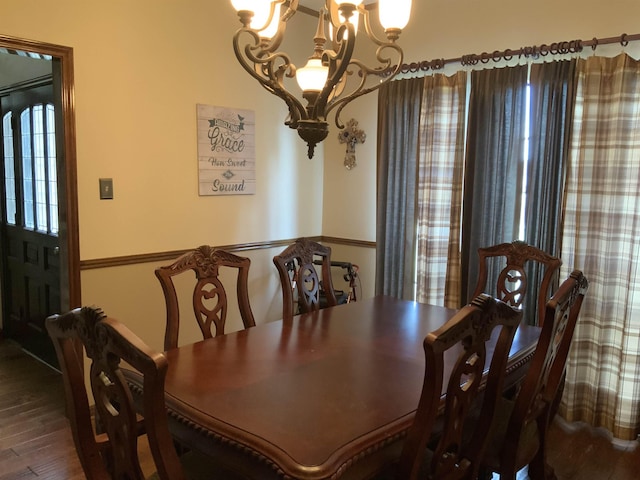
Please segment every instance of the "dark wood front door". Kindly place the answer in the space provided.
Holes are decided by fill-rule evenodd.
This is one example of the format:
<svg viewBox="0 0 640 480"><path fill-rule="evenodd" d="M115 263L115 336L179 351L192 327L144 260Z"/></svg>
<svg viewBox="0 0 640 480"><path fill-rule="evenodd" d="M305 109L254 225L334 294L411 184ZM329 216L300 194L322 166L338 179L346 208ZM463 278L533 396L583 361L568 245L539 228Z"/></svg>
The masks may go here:
<svg viewBox="0 0 640 480"><path fill-rule="evenodd" d="M3 157L3 210L0 236L2 273L3 322L6 335L18 341L25 349L46 362L56 366L57 362L53 348L44 326L46 317L61 310L60 280L60 255L58 213L58 193L55 120L55 112L52 82L33 86L9 93L0 99L2 119Z"/></svg>

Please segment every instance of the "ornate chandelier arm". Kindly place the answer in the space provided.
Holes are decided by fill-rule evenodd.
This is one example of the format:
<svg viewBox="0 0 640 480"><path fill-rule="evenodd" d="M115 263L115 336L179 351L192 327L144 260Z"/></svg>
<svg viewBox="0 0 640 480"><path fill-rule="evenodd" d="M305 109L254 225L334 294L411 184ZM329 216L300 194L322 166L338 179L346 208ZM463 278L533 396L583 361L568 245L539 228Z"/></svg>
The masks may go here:
<svg viewBox="0 0 640 480"><path fill-rule="evenodd" d="M290 112L284 124L296 129L299 135L308 144L308 157L312 158L315 146L326 138L328 131L327 117L331 110L336 109L335 122L339 128L345 128L339 118L343 108L354 99L373 91L392 79L400 70L403 56L402 51L395 43L410 17L411 0L379 0L380 23L386 33L386 41L377 38L370 25L369 11L360 0L325 0L325 7L331 12L329 16L336 32L333 48L325 48L326 38L324 29L325 9L319 12L318 26L314 39L314 52L305 65L297 70L287 54L278 51L282 42L287 23L297 11L299 0L231 0L243 26L235 35L233 41L236 57L245 70L259 82L266 90L284 100ZM363 62L353 58L356 39L356 25L361 13L364 18L366 35L375 47L378 66L374 68L369 67ZM285 78L295 77L302 92L302 97L307 103L306 108L285 86ZM389 48L398 58L395 68L385 52ZM248 33L252 40L240 46L240 38L243 33ZM359 79L347 80L355 73L359 74ZM352 92L346 92L347 83ZM281 8L287 8L281 16Z"/></svg>
<svg viewBox="0 0 640 480"><path fill-rule="evenodd" d="M354 66L356 71L349 71L351 76L359 76L360 80L355 88L351 89L347 96L336 96L329 101L326 107L327 114L336 107L335 124L340 129L344 128L344 124L340 121L340 114L344 107L355 99L378 89L384 84L392 80L400 70L403 60L403 51L394 43L381 45L377 50L376 57L380 65L374 68L369 67L361 61L357 59L351 60L349 67ZM392 63L390 58L382 56L382 51L389 48L395 51L397 55L397 62L392 68ZM366 83L369 76L373 76L377 77L377 82L366 88Z"/></svg>
<svg viewBox="0 0 640 480"><path fill-rule="evenodd" d="M265 51L272 53L278 49L284 37L286 29L287 22L294 16L297 11L298 4L298 0L289 1L287 10L282 14L278 20L278 25L276 33L269 44L267 44L267 39L261 39ZM274 1L271 4L269 18L267 25L271 23L275 14L276 16L276 6L278 2ZM285 0L280 0L280 3L286 3Z"/></svg>
<svg viewBox="0 0 640 480"><path fill-rule="evenodd" d="M400 70L403 60L403 50L394 42L399 36L400 30L387 30L387 41L381 39L376 36L371 26L369 9L361 8L359 10L363 17L365 31L367 36L373 43L377 45L376 52L376 59L379 65L373 68L368 66L363 62L357 59L349 59L349 63L345 68L355 66L356 72L349 72L352 76L356 74L360 76L360 80L357 86L350 91L346 96L336 95L330 100L326 106L326 112L327 114L336 107L335 124L340 129L344 128L344 124L340 121L340 115L342 111L350 102L359 97L376 90L386 83L394 78ZM382 77L382 81L377 82L371 86L366 87L366 82L370 75ZM397 60L393 69L391 58L383 53L389 49L394 50ZM339 35L335 38L344 38Z"/></svg>
<svg viewBox="0 0 640 480"><path fill-rule="evenodd" d="M306 110L300 101L285 89L283 82L285 76L291 78L295 77L296 68L287 54L279 52L268 55L271 47L266 45L254 30L242 28L234 34L233 43L235 55L242 67L259 82L262 87L284 100L289 110L289 119L286 123L292 128L296 128L298 121L306 116ZM245 33L253 38L253 46L250 42L242 49L240 45L240 38ZM257 55L252 52L258 51Z"/></svg>
<svg viewBox="0 0 640 480"><path fill-rule="evenodd" d="M355 29L353 25L349 23L342 24L337 32L340 38L347 31L346 39L338 43L339 48L337 52L330 50L325 50L322 55L322 62L328 64L329 71L327 80L321 92L313 106L313 112L309 114L312 118L316 116L321 117L326 121L326 114L330 110L325 110L329 98L334 92L335 87L340 83L350 64L355 46Z"/></svg>
<svg viewBox="0 0 640 480"><path fill-rule="evenodd" d="M275 61L262 66L262 68L270 72L264 74L267 78L272 79L267 84L261 83L263 87L275 95L284 100L288 107L289 114L283 123L293 129L297 129L300 121L307 119L307 112L305 108L299 100L285 89L283 80L285 76L291 78L295 76L296 67L292 64L281 64L274 71ZM283 56L281 53L275 56Z"/></svg>
<svg viewBox="0 0 640 480"><path fill-rule="evenodd" d="M282 14L281 19L281 21L286 22L297 12L299 0L289 0L288 3L288 7L284 14ZM287 3L286 0L281 0L281 3Z"/></svg>

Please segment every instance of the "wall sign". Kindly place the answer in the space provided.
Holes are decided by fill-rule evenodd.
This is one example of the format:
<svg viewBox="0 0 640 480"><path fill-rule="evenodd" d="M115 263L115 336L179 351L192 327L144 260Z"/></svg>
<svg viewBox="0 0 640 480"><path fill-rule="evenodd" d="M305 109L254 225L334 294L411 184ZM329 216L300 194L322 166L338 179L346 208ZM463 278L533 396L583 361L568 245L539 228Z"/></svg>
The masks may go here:
<svg viewBox="0 0 640 480"><path fill-rule="evenodd" d="M199 173L199 195L232 195L255 194L255 116L254 111L197 104L198 159Z"/></svg>

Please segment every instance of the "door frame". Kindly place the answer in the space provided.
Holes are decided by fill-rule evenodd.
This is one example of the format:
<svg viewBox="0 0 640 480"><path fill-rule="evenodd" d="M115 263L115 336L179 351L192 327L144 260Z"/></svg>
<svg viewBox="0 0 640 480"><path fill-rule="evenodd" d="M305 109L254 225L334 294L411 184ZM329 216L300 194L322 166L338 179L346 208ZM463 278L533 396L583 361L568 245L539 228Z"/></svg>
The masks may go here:
<svg viewBox="0 0 640 480"><path fill-rule="evenodd" d="M79 245L76 143L74 89L73 49L69 47L0 35L0 46L7 49L49 55L60 62L60 72L59 87L54 77L54 96L60 95L61 117L60 125L56 126L56 132L60 128L62 132L61 136L56 134L57 142L62 138L64 175L59 176L58 181L62 183L63 195L58 194L59 209L61 268L60 278L61 298L61 306L62 312L81 305L81 291Z"/></svg>

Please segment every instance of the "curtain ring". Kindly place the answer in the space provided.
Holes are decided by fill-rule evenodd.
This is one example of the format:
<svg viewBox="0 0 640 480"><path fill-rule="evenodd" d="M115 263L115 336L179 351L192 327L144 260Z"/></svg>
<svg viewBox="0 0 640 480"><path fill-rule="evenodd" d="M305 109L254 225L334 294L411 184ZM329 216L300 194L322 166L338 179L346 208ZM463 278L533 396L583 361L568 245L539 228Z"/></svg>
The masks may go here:
<svg viewBox="0 0 640 480"><path fill-rule="evenodd" d="M626 47L627 46L629 42L627 39L627 34L625 33L623 33L620 38L620 44L624 47Z"/></svg>
<svg viewBox="0 0 640 480"><path fill-rule="evenodd" d="M592 44L591 47L593 51L595 51L598 45L598 40L595 36L592 40Z"/></svg>
<svg viewBox="0 0 640 480"><path fill-rule="evenodd" d="M463 57L462 64L465 65L476 65L478 62L478 56L474 54L469 54L471 55L464 55Z"/></svg>

